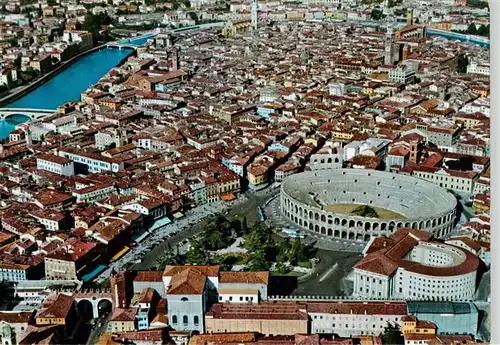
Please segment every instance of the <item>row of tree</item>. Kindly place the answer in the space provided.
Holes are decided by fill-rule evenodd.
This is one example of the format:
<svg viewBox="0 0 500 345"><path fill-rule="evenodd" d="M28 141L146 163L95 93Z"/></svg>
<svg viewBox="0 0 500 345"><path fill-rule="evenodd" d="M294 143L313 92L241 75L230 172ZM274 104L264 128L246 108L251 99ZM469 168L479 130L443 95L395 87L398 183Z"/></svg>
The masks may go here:
<svg viewBox="0 0 500 345"><path fill-rule="evenodd" d="M490 26L489 24L487 25L482 24L478 29L475 24L470 24L466 32L467 34L483 36L489 37L490 33Z"/></svg>
<svg viewBox="0 0 500 345"><path fill-rule="evenodd" d="M478 0L467 0L467 6L470 7L483 9L485 8L489 8L489 6L488 1Z"/></svg>
<svg viewBox="0 0 500 345"><path fill-rule="evenodd" d="M479 28L473 23L472 23L468 26L467 30L451 30L454 32L465 34L476 35L480 36L489 37L490 35L490 24L486 25L482 24Z"/></svg>
<svg viewBox="0 0 500 345"><path fill-rule="evenodd" d="M106 42L112 40L112 37L110 37L107 30L103 30L103 26L107 26L111 24L112 20L109 15L100 13L95 15L90 12L86 14L85 19L82 25L81 29L92 33L94 46L98 45L100 41L101 42Z"/></svg>
<svg viewBox="0 0 500 345"><path fill-rule="evenodd" d="M231 255L220 255L214 252L228 247L239 237L244 237L244 247L248 252L240 255L249 271L258 271L269 270L274 262L279 273L286 273L286 262L292 265L309 260L313 255L312 251L298 239L294 240L286 239L278 244L274 239L272 230L263 228L259 222L249 228L244 221L234 220L230 221L223 217L219 217L213 222L200 235L190 240L190 247L185 256L179 255L178 248L174 251L169 249L160 261L159 269L163 269L167 265L189 264L194 265L221 265L222 270L229 270L235 262L235 257Z"/></svg>

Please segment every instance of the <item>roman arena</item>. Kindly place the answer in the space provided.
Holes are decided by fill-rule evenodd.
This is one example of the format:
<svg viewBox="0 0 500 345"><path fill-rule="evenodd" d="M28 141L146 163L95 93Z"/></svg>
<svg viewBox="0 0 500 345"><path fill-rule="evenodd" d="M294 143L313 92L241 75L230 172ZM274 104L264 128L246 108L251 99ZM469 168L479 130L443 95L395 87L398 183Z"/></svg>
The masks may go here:
<svg viewBox="0 0 500 345"><path fill-rule="evenodd" d="M405 175L372 170L354 169L333 169L331 170L312 171L295 174L287 178L281 185L280 200L280 209L282 216L298 228L310 231L326 237L367 242L371 237L390 234L402 227L431 231L438 239L453 230L457 199L445 189L424 180ZM354 215L352 212L364 205L370 211L369 216Z"/></svg>

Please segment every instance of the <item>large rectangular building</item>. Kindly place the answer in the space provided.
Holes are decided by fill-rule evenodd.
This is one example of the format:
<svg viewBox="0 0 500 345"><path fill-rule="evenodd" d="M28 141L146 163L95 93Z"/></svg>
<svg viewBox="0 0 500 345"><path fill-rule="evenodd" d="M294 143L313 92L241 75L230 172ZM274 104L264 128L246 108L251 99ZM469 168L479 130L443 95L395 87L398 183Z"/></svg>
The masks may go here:
<svg viewBox="0 0 500 345"><path fill-rule="evenodd" d="M298 333L307 334L308 330L309 318L304 306L297 303L278 303L280 302L268 303L264 302L259 304L239 304L219 303L212 305L205 317L205 321L206 333L253 332L257 332L266 335L293 335Z"/></svg>
<svg viewBox="0 0 500 345"><path fill-rule="evenodd" d="M407 304L404 302L343 302L307 302L307 312L311 319L311 334L320 333L337 334L342 337L350 337L354 335L377 335L383 332L388 323L392 325L401 325L401 320L407 313Z"/></svg>
<svg viewBox="0 0 500 345"><path fill-rule="evenodd" d="M437 326L437 334L471 334L477 336L479 321L479 316L477 308L473 303L451 302L412 301L408 301L408 314L416 316L419 319L434 322Z"/></svg>
<svg viewBox="0 0 500 345"><path fill-rule="evenodd" d="M68 176L72 176L75 174L74 169L74 164L72 160L67 158L55 155L49 154L40 154L37 158L37 169L44 170L61 175Z"/></svg>
<svg viewBox="0 0 500 345"><path fill-rule="evenodd" d="M73 148L67 147L60 149L58 155L66 158L72 161L77 165L78 164L85 167L86 172L91 173L116 172L124 170L124 163L113 159L101 156L94 154L84 152Z"/></svg>

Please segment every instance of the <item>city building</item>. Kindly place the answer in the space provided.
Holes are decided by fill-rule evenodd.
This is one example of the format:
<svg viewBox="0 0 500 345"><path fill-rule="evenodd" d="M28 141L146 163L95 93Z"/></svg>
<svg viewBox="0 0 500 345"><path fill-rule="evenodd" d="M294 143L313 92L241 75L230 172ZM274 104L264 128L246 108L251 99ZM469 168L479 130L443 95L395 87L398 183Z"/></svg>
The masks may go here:
<svg viewBox="0 0 500 345"><path fill-rule="evenodd" d="M383 236L374 239L364 248L364 258L354 266L354 295L360 298L372 298L441 301L469 301L473 299L476 291L476 277L479 266L479 261L477 257L468 251L455 246L433 240L433 234L424 231L404 228L387 237Z"/></svg>
<svg viewBox="0 0 500 345"><path fill-rule="evenodd" d="M29 265L16 264L4 263L0 263L0 282L5 281L16 281L27 280L27 272L30 267Z"/></svg>
<svg viewBox="0 0 500 345"><path fill-rule="evenodd" d="M254 298L254 302L258 302L260 298L267 298L268 272L220 272L220 266L167 266L164 271L162 280L164 284L168 308L169 323L175 330L206 331L205 314L210 304L218 301L221 297L230 303L252 302L244 298Z"/></svg>
<svg viewBox="0 0 500 345"><path fill-rule="evenodd" d="M479 327L479 313L477 308L472 302L451 302L429 301L410 301L407 302L408 308L408 314L418 319L431 322L438 326L436 334L454 334L463 335L467 334L477 335Z"/></svg>
<svg viewBox="0 0 500 345"><path fill-rule="evenodd" d="M79 46L79 51L82 52L86 51L92 48L93 46L93 37L91 33L90 32L82 31L64 31L63 33L62 40L67 43L77 43Z"/></svg>
<svg viewBox="0 0 500 345"><path fill-rule="evenodd" d="M73 161L64 157L59 156L50 154L40 154L37 158L37 169L49 171L60 175L67 176L72 176L75 174Z"/></svg>
<svg viewBox="0 0 500 345"><path fill-rule="evenodd" d="M314 334L318 333L337 334L341 337L349 337L357 335L379 335L384 329L389 324L393 326L401 326L403 319L407 314L407 306L405 302L359 302L344 301L340 302L307 302L307 312L311 319L311 328L310 332Z"/></svg>
<svg viewBox="0 0 500 345"><path fill-rule="evenodd" d="M418 70L418 63L416 62L404 61L396 66L396 67L389 70L389 80L392 82L405 84L409 84L413 82L415 78L416 74Z"/></svg>
<svg viewBox="0 0 500 345"><path fill-rule="evenodd" d="M274 302L268 303L263 302L258 304L226 304L218 303L212 305L205 316L206 328L207 333L248 332L257 332L266 335L292 335L298 333L308 334L308 315L305 310L301 310L301 306L297 304L282 303L282 304Z"/></svg>
<svg viewBox="0 0 500 345"><path fill-rule="evenodd" d="M127 144L127 137L125 132L114 129L105 129L96 133L94 137L95 139L95 147L101 150L112 148L117 148Z"/></svg>
<svg viewBox="0 0 500 345"><path fill-rule="evenodd" d="M32 312L12 312L14 311L6 312L2 311L0 314L0 340L3 345L17 345L24 336L30 324L32 324L34 320Z"/></svg>
<svg viewBox="0 0 500 345"><path fill-rule="evenodd" d="M456 199L452 194L432 183L404 175L371 170L345 169L336 169L332 170L319 170L300 173L291 176L281 184L280 205L281 215L297 227L325 237L368 242L371 238L381 235L388 236L401 227L425 230L440 237L450 232L454 227ZM343 214L335 211L338 204L343 205L351 205L353 211L360 206L375 207L393 212L383 219L359 216L345 211Z"/></svg>
<svg viewBox="0 0 500 345"><path fill-rule="evenodd" d="M477 74L490 75L490 65L488 64L480 64L476 62L470 62L467 66L467 73L473 74Z"/></svg>
<svg viewBox="0 0 500 345"><path fill-rule="evenodd" d="M69 240L65 243L63 243L59 249L53 252L48 254L44 257L45 275L45 280L78 280L83 274L85 268L89 270L86 264L92 262L92 260L96 255L97 244L93 242L83 242L79 240L73 241Z"/></svg>
<svg viewBox="0 0 500 345"><path fill-rule="evenodd" d="M84 172L88 172L97 173L109 171L117 172L124 169L124 163L116 160L101 156L91 153L87 153L77 150L70 148L61 148L58 153L59 156L67 158L71 160L75 163L75 171L83 170Z"/></svg>

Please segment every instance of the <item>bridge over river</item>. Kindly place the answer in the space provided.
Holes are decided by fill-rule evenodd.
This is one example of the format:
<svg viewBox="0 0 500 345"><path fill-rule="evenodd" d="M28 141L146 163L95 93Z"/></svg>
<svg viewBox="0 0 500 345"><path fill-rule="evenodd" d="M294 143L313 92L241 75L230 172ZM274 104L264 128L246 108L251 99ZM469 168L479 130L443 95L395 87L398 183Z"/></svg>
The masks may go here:
<svg viewBox="0 0 500 345"><path fill-rule="evenodd" d="M56 111L51 109L43 109L21 108L0 108L0 119L6 119L15 115L23 115L29 117L31 121L36 120L40 120L46 117L53 115Z"/></svg>

